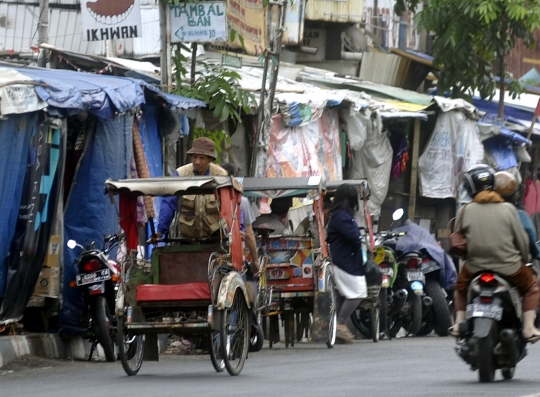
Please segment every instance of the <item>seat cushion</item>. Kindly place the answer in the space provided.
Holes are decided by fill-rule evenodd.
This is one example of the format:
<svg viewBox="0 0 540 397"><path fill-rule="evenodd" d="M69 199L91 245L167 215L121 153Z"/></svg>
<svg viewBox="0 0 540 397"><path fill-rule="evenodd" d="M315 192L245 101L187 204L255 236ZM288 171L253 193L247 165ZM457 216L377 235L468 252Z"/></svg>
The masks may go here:
<svg viewBox="0 0 540 397"><path fill-rule="evenodd" d="M185 283L187 284L164 285L147 284L137 286L136 297L137 302L148 302L171 301L194 300L210 300L210 292L208 283Z"/></svg>

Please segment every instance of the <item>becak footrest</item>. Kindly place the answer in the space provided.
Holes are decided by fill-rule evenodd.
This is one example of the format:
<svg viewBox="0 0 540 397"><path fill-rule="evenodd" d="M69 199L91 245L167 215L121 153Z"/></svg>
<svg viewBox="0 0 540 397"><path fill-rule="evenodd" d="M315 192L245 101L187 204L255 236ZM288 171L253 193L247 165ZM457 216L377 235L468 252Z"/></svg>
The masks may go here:
<svg viewBox="0 0 540 397"><path fill-rule="evenodd" d="M209 300L211 299L209 287L208 283L188 283L184 284L165 285L147 284L137 286L136 293L136 298L137 302L150 302L171 301L194 300Z"/></svg>

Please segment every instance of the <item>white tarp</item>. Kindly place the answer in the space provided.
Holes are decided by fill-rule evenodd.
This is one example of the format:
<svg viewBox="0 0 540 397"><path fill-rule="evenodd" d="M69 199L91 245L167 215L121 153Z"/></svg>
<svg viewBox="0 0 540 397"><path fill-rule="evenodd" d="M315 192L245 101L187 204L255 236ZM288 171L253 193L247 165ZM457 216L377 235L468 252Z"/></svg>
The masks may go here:
<svg viewBox="0 0 540 397"><path fill-rule="evenodd" d="M27 113L40 110L45 108L48 105L38 97L34 89L35 83L34 79L9 68L3 68L0 77L0 115ZM26 81L30 83L25 84ZM16 84L20 82L23 84Z"/></svg>
<svg viewBox="0 0 540 397"><path fill-rule="evenodd" d="M382 130L382 122L380 114L376 113L374 118L370 110L363 112L353 112L349 110L344 110L340 113L346 123L347 135L351 147L352 159L352 166L349 177L351 179L358 179L367 178L369 187L371 194L368 204L368 209L372 215L380 215L381 206L386 197L388 191L393 151L386 132Z"/></svg>
<svg viewBox="0 0 540 397"><path fill-rule="evenodd" d="M445 112L441 112L438 118L433 132L424 152L419 158L420 191L422 196L439 199L452 197L457 199L464 172L473 165L481 162L484 156L483 146L478 136L476 121L467 117L464 112L457 110L452 110Z"/></svg>

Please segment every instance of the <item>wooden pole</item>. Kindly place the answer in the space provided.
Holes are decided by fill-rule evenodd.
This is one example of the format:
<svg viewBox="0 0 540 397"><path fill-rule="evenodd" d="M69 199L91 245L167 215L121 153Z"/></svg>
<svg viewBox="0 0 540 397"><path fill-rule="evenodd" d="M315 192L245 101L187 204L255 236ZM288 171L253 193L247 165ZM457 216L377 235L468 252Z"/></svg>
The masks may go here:
<svg viewBox="0 0 540 397"><path fill-rule="evenodd" d="M161 67L161 89L165 92L170 93L172 90L171 67L171 44L170 37L169 4L161 1L159 3L160 33L161 51L160 65Z"/></svg>
<svg viewBox="0 0 540 397"><path fill-rule="evenodd" d="M412 221L414 221L415 216L416 198L418 174L418 160L419 154L420 132L420 126L421 120L416 117L414 126L413 145L412 150L411 173L410 193L409 200L408 212L407 217Z"/></svg>

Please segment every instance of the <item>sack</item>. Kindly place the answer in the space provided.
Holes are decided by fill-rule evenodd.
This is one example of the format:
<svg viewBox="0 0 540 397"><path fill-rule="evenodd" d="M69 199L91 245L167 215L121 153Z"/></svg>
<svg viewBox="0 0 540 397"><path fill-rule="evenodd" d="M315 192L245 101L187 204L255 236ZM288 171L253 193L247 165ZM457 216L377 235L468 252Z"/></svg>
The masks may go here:
<svg viewBox="0 0 540 397"><path fill-rule="evenodd" d="M372 259L368 259L363 266L364 273L366 280L367 286L374 286L382 284L382 273L379 267Z"/></svg>
<svg viewBox="0 0 540 397"><path fill-rule="evenodd" d="M457 231L452 233L449 238L450 245L449 254L455 256L462 257L466 256L467 252L467 239L461 231Z"/></svg>

